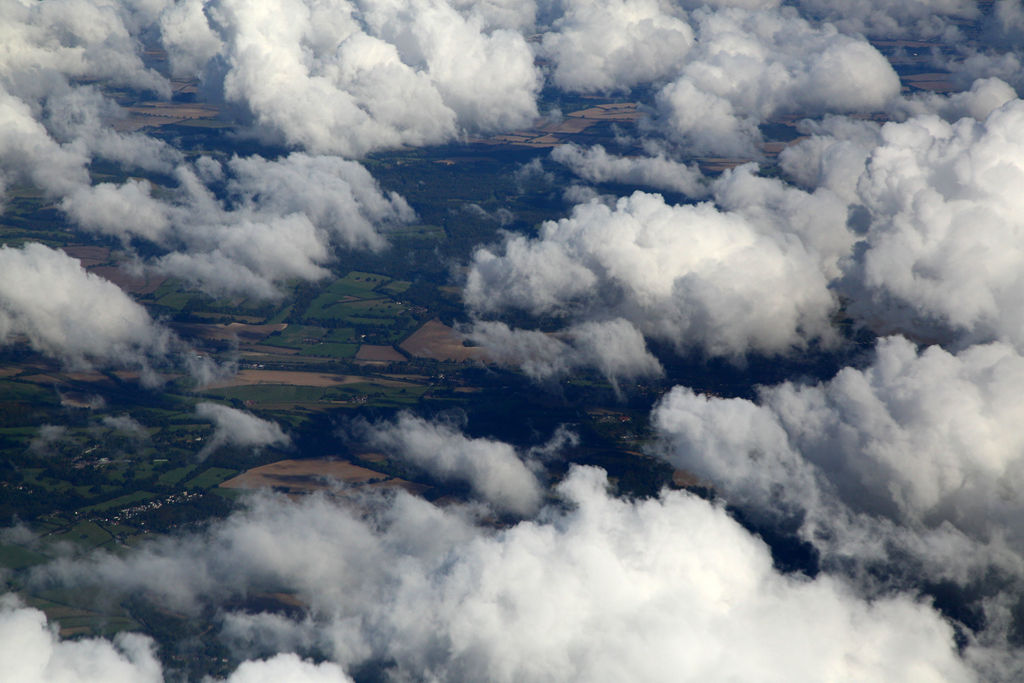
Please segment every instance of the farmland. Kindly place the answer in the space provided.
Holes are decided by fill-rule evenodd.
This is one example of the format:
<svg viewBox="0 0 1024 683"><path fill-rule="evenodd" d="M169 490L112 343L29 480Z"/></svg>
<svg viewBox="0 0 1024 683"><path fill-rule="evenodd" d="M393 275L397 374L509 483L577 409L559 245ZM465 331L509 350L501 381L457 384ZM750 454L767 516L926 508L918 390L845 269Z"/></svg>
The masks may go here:
<svg viewBox="0 0 1024 683"><path fill-rule="evenodd" d="M253 468L220 484L224 489L250 489L269 488L285 493L298 494L337 489L340 483L351 486L398 486L415 492L421 489L404 480L345 461L332 459L320 460L292 460L288 459Z"/></svg>
<svg viewBox="0 0 1024 683"><path fill-rule="evenodd" d="M536 191L535 180L514 175L552 142L582 135L594 139L636 118L629 104L587 101L565 108L574 113L552 128L472 143L371 155L364 162L385 191L401 193L417 213L414 222L380 228L390 246L380 252L335 251L322 281L280 281L280 297L206 294L186 281L138 264L161 255L159 244L137 243L128 248L114 237L72 231L64 214L33 187L11 187L0 223L0 241L14 247L30 240L61 248L90 272L113 282L179 338L197 358L213 360L234 371L197 386L178 362L155 368L164 382L154 387L141 385L138 369L97 369L63 364L22 343L0 348L0 517L24 524L25 534L0 538L0 568L28 602L45 610L67 636L145 628L155 633L186 632L189 627L179 616L156 610L142 598L118 605L93 605L86 598L24 588L29 569L56 558L101 550L121 552L152 537L197 528L228 513L253 490L266 489L296 496L322 491L398 488L434 500L460 500L467 495L386 454L367 453L348 435L352 425L387 420L403 409L424 416L462 414L475 432L521 444L566 424L581 431L583 442L571 460L606 463L621 486L647 492L669 478L635 453L642 429L611 430L584 410L595 403L619 405L620 399L600 376L552 390L537 386L518 373L487 365L486 349L465 345L456 328L466 322L458 276L450 265L465 262L476 246L497 241L506 229L526 233L564 209L560 198ZM126 102L122 130L147 130L185 150L224 161L247 151L269 153L255 143L229 139L216 109L187 102ZM254 448L217 440L217 426L196 412L204 401L223 405L278 424L288 436L288 443ZM97 181L124 182L130 175L116 165L103 163L90 169ZM158 195L173 186L173 179L137 170ZM650 402L639 392L626 401ZM634 464L646 475L627 474Z"/></svg>

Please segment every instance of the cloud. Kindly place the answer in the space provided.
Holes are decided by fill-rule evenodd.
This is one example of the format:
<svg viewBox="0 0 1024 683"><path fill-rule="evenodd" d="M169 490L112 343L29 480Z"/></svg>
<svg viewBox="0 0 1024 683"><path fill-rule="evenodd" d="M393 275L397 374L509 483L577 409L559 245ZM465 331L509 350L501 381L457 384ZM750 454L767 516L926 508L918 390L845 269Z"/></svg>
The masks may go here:
<svg viewBox="0 0 1024 683"><path fill-rule="evenodd" d="M642 334L627 320L617 318L610 320L585 322L552 334L533 330L515 329L502 322L477 320L466 331L468 338L485 349L486 359L501 365L517 367L534 380L559 379L574 370L595 366L618 391L618 380L660 376L664 372L659 362L648 350Z"/></svg>
<svg viewBox="0 0 1024 683"><path fill-rule="evenodd" d="M965 343L1001 340L1024 349L1024 309L1020 299L1022 251L1018 248L1021 210L1018 186L1024 176L1023 153L1016 140L1024 125L1024 103L1015 99L995 109L982 122L968 117L951 124L935 116L923 116L882 126L878 145L870 151L865 169L857 182L857 200L868 218L867 234L848 268L847 288L854 303L850 309L877 329L914 334L926 339Z"/></svg>
<svg viewBox="0 0 1024 683"><path fill-rule="evenodd" d="M940 38L950 42L963 38L958 24L979 18L979 8L977 3L965 0L856 0L840 4L832 3L822 0L799 0L799 6L807 15L822 21L828 21L844 32L867 34L874 37L913 37L919 40Z"/></svg>
<svg viewBox="0 0 1024 683"><path fill-rule="evenodd" d="M917 115L938 114L948 121L954 121L966 117L984 120L995 110L1010 101L1017 99L1014 89L1006 82L998 78L979 78L972 83L969 90L945 94L925 93L912 98L907 98L905 106L908 114Z"/></svg>
<svg viewBox="0 0 1024 683"><path fill-rule="evenodd" d="M201 402L196 405L196 414L199 418L211 421L215 427L214 434L204 446L199 457L204 458L218 448L226 445L247 448L259 448L265 446L283 446L290 443L290 439L276 423L259 418L249 412L210 402Z"/></svg>
<svg viewBox="0 0 1024 683"><path fill-rule="evenodd" d="M681 193L690 197L701 197L707 194L705 179L699 169L694 164L688 165L673 161L660 154L653 157L627 157L608 154L603 146L595 145L586 149L571 143L555 147L550 154L553 160L568 167L581 178L596 183L612 182Z"/></svg>
<svg viewBox="0 0 1024 683"><path fill-rule="evenodd" d="M658 0L638 0L630 2L619 0L605 0L601 2L566 2L564 13L543 36L541 45L543 54L555 63L551 79L559 87L570 91L585 92L628 90L639 84L653 82L674 74L693 42L693 31L687 21L685 14Z"/></svg>
<svg viewBox="0 0 1024 683"><path fill-rule="evenodd" d="M542 500L542 491L536 476L510 445L488 439L469 439L448 425L429 422L408 413L401 413L394 423L375 425L366 436L370 444L387 451L443 481L468 483L473 492L500 512L523 516L529 516L536 512Z"/></svg>
<svg viewBox="0 0 1024 683"><path fill-rule="evenodd" d="M5 86L29 97L36 96L65 79L99 79L112 84L169 95L169 86L164 78L144 66L133 31L135 27L127 5L90 2L86 0L61 0L56 2L26 6L19 3L6 3L2 10L2 40L8 48L0 58L0 74Z"/></svg>
<svg viewBox="0 0 1024 683"><path fill-rule="evenodd" d="M934 345L921 351L901 336L880 340L872 363L863 369L844 368L832 380L811 386L788 382L760 389L758 401L701 396L684 387L674 388L656 407L651 419L663 440L662 456L713 485L726 499L767 524L799 528L799 536L819 551L821 565L883 592L898 587L927 591L940 582L952 582L964 602L983 615L972 627L981 640L1001 649L1011 663L1015 656L1006 644L1012 627L1005 615L1017 600L1024 573L1024 537L1020 532L1024 501L1020 495L1024 466L1019 426L1024 410L1017 388L1024 379L1024 358L1010 346L997 343L970 347L954 355Z"/></svg>
<svg viewBox="0 0 1024 683"><path fill-rule="evenodd" d="M790 10L752 12L738 9L694 11L698 38L679 77L659 91L656 100L660 129L693 152L758 158L761 138L757 125L776 116L792 113L811 116L833 113L871 112L881 110L899 94L900 81L886 59L866 41L837 33L830 25L815 27Z"/></svg>
<svg viewBox="0 0 1024 683"><path fill-rule="evenodd" d="M61 640L52 629L47 627L45 615L39 610L21 606L9 597L0 598L0 662L3 666L4 676L22 683L50 683L57 681L72 683L87 683L100 680L112 683L156 683L163 680L161 668L153 653L151 640L137 634L121 634L113 642L102 639Z"/></svg>
<svg viewBox="0 0 1024 683"><path fill-rule="evenodd" d="M255 662L249 661L243 663L226 679L226 683L277 683L283 681L290 683L351 683L352 679L338 666L329 662L314 663L302 660L294 654L288 653L278 655L267 660Z"/></svg>
<svg viewBox="0 0 1024 683"><path fill-rule="evenodd" d="M38 434L31 441L29 447L31 450L41 455L48 455L51 447L55 444L63 440L67 433L67 427L62 425L44 424L39 427Z"/></svg>
<svg viewBox="0 0 1024 683"><path fill-rule="evenodd" d="M336 0L325 5L294 0L278 0L273 8L229 0L209 9L209 17L192 8L165 15L162 37L180 70L197 66L216 53L225 65L222 73L206 70L206 79L221 79L224 99L250 110L256 128L268 137L315 152L357 157L379 148L440 143L456 137L461 131L508 129L528 125L537 114L535 99L541 81L529 47L519 30L525 17L496 4L489 7L420 0L400 6L382 2L356 3ZM277 20L279 16L291 17L285 24Z"/></svg>
<svg viewBox="0 0 1024 683"><path fill-rule="evenodd" d="M841 34L830 24L811 24L792 8L778 8L779 2L682 3L683 8L654 0L631 2L564 3L563 15L554 20L542 36L540 54L553 63L551 79L558 88L578 92L614 92L644 86L657 88L653 121L647 124L647 133L659 133L691 153L760 158L760 124L783 115L817 116L828 113L864 113L884 110L900 93L900 80L886 59L862 37Z"/></svg>
<svg viewBox="0 0 1024 683"><path fill-rule="evenodd" d="M979 537L990 537L1001 513L1023 508L1015 481L1024 474L1023 443L1014 426L1024 415L1024 405L1013 388L1024 379L1024 357L1001 343L971 347L955 355L933 346L919 354L913 344L900 336L880 340L873 363L862 371L847 367L827 383L806 387L788 383L761 390L760 405L742 399L709 399L677 387L654 414L661 430L699 439L677 451L701 466L712 465L716 470L699 473L712 478L756 476L760 481L741 487L769 491L766 481L784 481L811 465L822 472L845 504L865 513L889 517L903 524L933 526L946 522ZM771 463L790 461L790 474L782 474ZM803 496L808 486L789 488L791 495Z"/></svg>
<svg viewBox="0 0 1024 683"><path fill-rule="evenodd" d="M12 181L32 183L51 194L59 194L88 183L88 177L85 168L88 158L79 150L60 145L50 137L43 125L35 118L29 105L0 88L0 152L0 165L6 185Z"/></svg>
<svg viewBox="0 0 1024 683"><path fill-rule="evenodd" d="M116 431L138 438L145 438L148 434L147 428L127 414L115 416L111 415L105 416L102 419L104 426Z"/></svg>
<svg viewBox="0 0 1024 683"><path fill-rule="evenodd" d="M1001 341L1024 349L1021 332L1024 313L1014 292L1018 289L1021 254L1017 247L1021 208L1015 188L1022 170L1016 132L1024 126L1024 105L1001 80L977 80L970 90L945 97L921 97L904 103L911 117L904 121L879 124L831 118L805 128L812 135L786 149L780 156L781 168L803 186L816 189L814 195L830 193L846 204L851 243L846 255L837 250L840 276L835 276L835 290L847 301L846 312L879 334L900 333L920 340L963 348L970 344ZM805 210L807 219L816 214Z"/></svg>
<svg viewBox="0 0 1024 683"><path fill-rule="evenodd" d="M322 649L344 670L373 665L389 676L499 680L705 680L711 678L752 679L771 671L787 681L819 680L822 670L846 678L966 681L973 677L954 649L952 629L926 605L898 595L865 602L840 581L823 575L815 579L778 574L766 546L730 518L722 508L686 493L668 491L655 499L631 501L609 497L603 471L576 467L557 490L566 505L545 509L540 518L497 531L476 526L456 511L443 511L399 492L391 502L355 512L316 496L297 503L268 497L210 529L210 537L167 538L131 556L99 556L78 574L125 588L147 586L152 597L183 590L252 591L266 585L287 586L309 606ZM282 669L302 666L294 656L271 659ZM293 628L309 634L307 620L292 622ZM340 675L336 669L321 664L323 676ZM167 584L170 575L182 577L182 584ZM236 629L262 619L235 622ZM275 616L278 632L288 626Z"/></svg>
<svg viewBox="0 0 1024 683"><path fill-rule="evenodd" d="M94 155L135 167L162 168L181 155L163 143L144 136L114 132L108 122L121 116L120 108L102 95L96 85L82 85L83 81L147 91L166 97L171 93L166 79L144 66L134 31L138 30L128 8L120 4L96 3L85 0L61 0L32 6L9 2L0 9L0 41L7 47L0 59L0 163L0 184L32 184L53 198L90 183L86 167Z"/></svg>
<svg viewBox="0 0 1024 683"><path fill-rule="evenodd" d="M464 291L465 304L480 315L514 308L533 315L562 316L569 320L620 317L648 336L673 345L680 351L696 349L713 356L738 357L750 352L782 355L813 340L831 341L832 333L828 318L835 305L816 254L806 248L797 237L750 221L740 212L722 212L710 203L672 206L659 196L637 192L609 207L596 201L576 206L569 218L543 224L538 238L508 236L500 254L481 248L475 253Z"/></svg>
<svg viewBox="0 0 1024 683"><path fill-rule="evenodd" d="M156 683L165 680L161 665L154 655L152 640L134 633L121 634L112 640L98 638L63 640L47 625L44 613L36 609L20 606L8 596L0 599L0 662L4 667L4 675L20 683L93 683L97 681L108 683ZM226 683L264 683L287 681L291 683L350 683L351 679L337 665L327 662L315 664L287 652L263 661L245 661L226 679Z"/></svg>
<svg viewBox="0 0 1024 683"><path fill-rule="evenodd" d="M327 275L326 266L336 248L380 250L387 244L383 233L388 226L412 220L416 214L397 193L385 193L361 164L334 157L312 156L298 152L273 161L257 156L234 157L224 165L203 156L193 165L179 165L175 172L178 183L169 200L155 198L149 182L131 180L119 185L104 183L82 187L65 197L60 206L85 230L117 236L126 244L139 237L167 251L148 265L156 270L188 280L211 294L244 293L260 297L278 296L278 284L290 278L317 280ZM212 186L223 184L224 199L219 199Z"/></svg>
<svg viewBox="0 0 1024 683"><path fill-rule="evenodd" d="M0 343L10 344L23 337L34 349L74 367L100 366L139 369L144 373L144 379L157 380L150 363L165 359L172 352L181 350L181 343L164 327L154 322L140 305L134 302L116 285L82 269L78 261L61 252L37 243L30 243L19 249L0 246Z"/></svg>

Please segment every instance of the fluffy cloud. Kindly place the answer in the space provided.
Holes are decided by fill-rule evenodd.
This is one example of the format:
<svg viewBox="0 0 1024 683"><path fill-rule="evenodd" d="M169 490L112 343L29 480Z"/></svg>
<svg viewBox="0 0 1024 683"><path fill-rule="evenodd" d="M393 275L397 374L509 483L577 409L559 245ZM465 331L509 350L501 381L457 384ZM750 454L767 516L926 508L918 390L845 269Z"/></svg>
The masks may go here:
<svg viewBox="0 0 1024 683"><path fill-rule="evenodd" d="M63 199L61 206L80 226L90 231L119 236L125 243L140 237L169 251L152 264L156 269L189 280L211 293L239 292L266 297L277 295L277 284L289 278L316 280L324 276L334 248L381 249L386 243L382 231L391 225L413 219L414 214L404 199L394 193L384 193L362 165L338 158L295 153L273 161L257 156L232 158L225 167L210 158L202 158L194 165L182 165L177 168L178 191L168 200L154 198L149 182L132 180L120 185L106 183L81 187ZM210 185L222 184L225 198L219 200Z"/></svg>
<svg viewBox="0 0 1024 683"><path fill-rule="evenodd" d="M748 157L760 157L761 135L758 126L771 118L794 113L812 117L827 113L853 113L881 111L898 96L900 87L898 76L883 56L863 38L841 34L830 24L812 25L791 8L779 8L777 2L682 3L691 12L654 0L635 2L610 1L604 2L565 3L564 12L543 35L541 53L553 62L552 81L562 89L581 92L629 90L642 84L658 87L655 128L691 152Z"/></svg>
<svg viewBox="0 0 1024 683"><path fill-rule="evenodd" d="M547 510L540 519L491 532L403 493L368 516L315 497L297 504L268 498L210 530L211 537L161 541L130 557L101 556L79 574L126 588L147 586L154 598L169 591L258 590L261 585L289 586L310 608L321 646L343 669L374 662L392 676L498 680L661 680L752 679L774 671L782 681L820 680L822 670L842 679L972 680L972 676L956 654L950 627L925 605L900 596L864 602L841 582L823 575L813 580L778 574L766 546L742 528L720 508L686 493L664 493L659 499L628 501L609 497L602 471L576 468L557 489L568 505ZM300 666L296 657L270 659L282 669ZM340 675L339 671L321 664L323 677ZM265 616L281 629L288 625L278 617ZM165 581L172 574L184 580L179 585ZM308 633L305 620L291 626Z"/></svg>
<svg viewBox="0 0 1024 683"><path fill-rule="evenodd" d="M112 683L156 683L163 680L161 666L153 655L151 640L136 634L122 634L113 642L101 639L62 640L47 626L45 615L39 610L20 606L7 596L0 599L0 661L5 675L9 680L27 683L50 683L57 681L72 683L88 683L101 680Z"/></svg>
<svg viewBox="0 0 1024 683"><path fill-rule="evenodd" d="M662 154L652 157L627 157L609 154L602 145L597 145L585 149L571 143L556 147L550 155L553 160L568 167L581 178L596 183L613 182L681 193L690 197L701 197L707 193L704 176L694 164L688 165L670 160Z"/></svg>
<svg viewBox="0 0 1024 683"><path fill-rule="evenodd" d="M106 82L167 95L170 90L165 79L143 65L136 36L132 33L137 30L128 4L97 2L86 0L61 0L29 5L15 2L5 3L0 11L0 38L7 48L0 57L0 82L7 88L33 98L67 79L102 79Z"/></svg>
<svg viewBox="0 0 1024 683"><path fill-rule="evenodd" d="M503 513L527 516L536 512L541 502L542 492L536 476L510 445L487 439L469 439L448 425L429 422L404 412L394 423L377 425L368 434L369 442L376 447L384 449L441 480L467 483L474 493Z"/></svg>
<svg viewBox="0 0 1024 683"><path fill-rule="evenodd" d="M1020 582L1024 575L1024 537L1020 532L1024 503L1020 493L1024 476L1024 446L1018 429L1024 410L1018 389L1024 378L1024 359L1011 347L999 343L972 347L954 355L935 346L919 351L903 337L880 340L873 363L864 369L845 368L830 381L810 386L788 383L761 389L758 401L706 397L679 386L667 395L654 412L653 422L664 440L662 455L713 484L726 498L768 524L796 524L801 537L818 549L822 564L870 585L922 587L945 581L957 586L986 586L969 600L984 616L980 638L1006 646L1009 608L1017 601Z"/></svg>
<svg viewBox="0 0 1024 683"><path fill-rule="evenodd" d="M1004 81L998 78L979 78L974 81L968 90L941 95L934 93L919 94L905 100L903 105L909 114L916 115L937 114L949 121L954 121L968 116L980 120L987 118L993 111L1010 101L1017 99L1014 89Z"/></svg>
<svg viewBox="0 0 1024 683"><path fill-rule="evenodd" d="M722 212L710 204L668 206L660 196L638 192L611 207L595 202L576 206L570 218L544 224L538 238L508 237L502 255L483 248L475 254L463 296L469 308L482 314L512 308L536 315L594 318L611 315L622 318L647 335L668 342L680 350L696 348L708 354L735 357L750 352L780 354L816 339L828 341L832 334L828 318L835 305L817 257L795 235L775 232L774 226L759 226L737 212Z"/></svg>
<svg viewBox="0 0 1024 683"><path fill-rule="evenodd" d="M152 643L148 638L135 634L121 634L112 641L101 639L62 640L47 626L45 615L39 610L20 606L8 598L2 598L0 604L0 663L4 668L4 675L20 683L94 683L99 680L108 683L155 683L166 680L161 666L154 656ZM315 664L289 653L277 655L265 661L245 661L226 679L226 683L351 683L351 679L335 664L327 662Z"/></svg>
<svg viewBox="0 0 1024 683"><path fill-rule="evenodd" d="M228 0L210 9L211 20L195 8L184 7L164 16L162 36L179 70L197 66L212 54L219 54L227 68L221 76L224 98L249 109L257 127L269 136L311 151L357 156L379 148L444 142L464 130L508 129L528 124L537 115L535 96L541 82L523 34L501 24L505 21L518 28L523 19L514 12L478 10L472 5L417 0L403 5L380 2L356 3L338 0L326 3L280 0L272 7ZM207 70L208 80L218 75Z"/></svg>
<svg viewBox="0 0 1024 683"><path fill-rule="evenodd" d="M556 65L551 78L557 86L568 90L582 92L628 90L639 84L652 82L674 74L693 43L693 31L687 22L685 15L661 0L602 0L601 2L567 1L563 14L543 36L542 51Z"/></svg>
<svg viewBox="0 0 1024 683"><path fill-rule="evenodd" d="M102 418L102 423L107 427L118 432L132 436L136 438L145 438L148 434L146 427L127 414L115 416L106 416Z"/></svg>
<svg viewBox="0 0 1024 683"><path fill-rule="evenodd" d="M0 88L0 171L5 185L14 182L32 183L50 194L58 195L88 183L88 175L85 169L88 157L80 150L58 144L35 117L29 105Z"/></svg>
<svg viewBox="0 0 1024 683"><path fill-rule="evenodd" d="M282 446L290 443L290 439L276 423L261 419L251 413L219 404L207 402L201 402L196 405L196 414L199 418L211 421L215 426L214 434L202 449L199 457L205 457L221 446L228 445L250 448L257 448L265 446Z"/></svg>
<svg viewBox="0 0 1024 683"><path fill-rule="evenodd" d="M144 66L135 32L139 29L128 6L117 3L95 3L88 0L65 0L28 5L12 2L0 7L0 40L6 48L0 58L0 164L0 183L29 183L56 198L89 182L86 166L94 155L136 167L165 169L178 155L161 142L141 136L115 132L107 122L120 116L119 106L103 97L95 86L74 84L86 81L150 91L166 97L171 93L165 78Z"/></svg>
<svg viewBox="0 0 1024 683"><path fill-rule="evenodd" d="M78 261L38 243L31 243L20 249L0 246L0 339L0 343L11 343L23 337L37 350L75 366L98 365L141 369L152 380L151 361L162 359L181 345L167 329L154 322L142 307L134 302L116 285L82 269Z"/></svg>
<svg viewBox="0 0 1024 683"><path fill-rule="evenodd" d="M985 538L994 532L987 526L1015 510L1024 512L1018 481L1024 474L1024 440L1014 427L1024 416L1024 404L1014 388L1024 381L1024 358L1003 344L974 346L955 355L933 346L919 354L911 343L900 336L881 340L874 363L863 371L847 367L826 384L804 387L788 383L762 390L760 405L741 399L708 399L678 387L655 412L659 429L696 439L676 452L712 480L753 476L758 479L739 488L769 492L766 482L805 476L807 463L823 473L846 504L860 511L889 517L903 524L936 526L944 521ZM802 486L786 486L791 495L802 497L809 488L805 479Z"/></svg>
<svg viewBox="0 0 1024 683"><path fill-rule="evenodd" d="M1018 141L1024 126L1024 103L1015 99L997 108L982 122L968 117L951 124L933 116L917 117L900 124L886 124L881 128L879 144L870 152L866 168L857 183L857 199L870 220L862 248L848 269L848 284L856 313L879 328L910 333L932 339L968 342L1002 340L1024 349L1024 307L1019 296L1023 256L1020 246L1022 205L1017 188L1024 177L1024 149Z"/></svg>
<svg viewBox="0 0 1024 683"><path fill-rule="evenodd" d="M791 11L753 12L736 9L695 12L698 38L678 79L658 92L657 105L664 130L692 151L739 156L758 156L761 137L757 125L772 117L790 113L812 116L830 112L841 113L880 111L899 94L900 81L887 60L866 41L839 34L830 26L814 27Z"/></svg>
<svg viewBox="0 0 1024 683"><path fill-rule="evenodd" d="M951 41L962 37L957 23L978 18L980 11L979 4L968 0L855 0L839 4L821 0L798 0L800 8L817 19L831 22L845 32L854 33L865 33L875 37L912 37L917 39L940 38Z"/></svg>
<svg viewBox="0 0 1024 683"><path fill-rule="evenodd" d="M572 326L552 335L534 330L513 329L501 321L476 321L466 331L468 338L486 349L486 358L501 365L518 367L528 376L537 380L560 378L573 370L585 367L596 367L617 388L620 379L660 376L663 370L659 362L648 350L642 334L628 320L617 318L611 320L591 321Z"/></svg>
<svg viewBox="0 0 1024 683"><path fill-rule="evenodd" d="M329 662L324 662L317 664L303 660L291 653L277 655L265 661L245 661L226 679L226 683L278 683L282 681L290 683L351 683L352 679L337 665Z"/></svg>

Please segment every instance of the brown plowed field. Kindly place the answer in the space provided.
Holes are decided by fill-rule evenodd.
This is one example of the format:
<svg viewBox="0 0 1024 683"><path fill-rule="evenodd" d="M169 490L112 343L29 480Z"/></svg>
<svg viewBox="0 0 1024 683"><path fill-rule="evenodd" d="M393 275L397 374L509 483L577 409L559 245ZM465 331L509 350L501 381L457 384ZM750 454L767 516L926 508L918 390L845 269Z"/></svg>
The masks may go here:
<svg viewBox="0 0 1024 683"><path fill-rule="evenodd" d="M128 293L139 295L145 295L154 293L166 279L166 277L157 275L138 275L132 274L116 266L98 266L89 270L93 273L99 275L112 282Z"/></svg>
<svg viewBox="0 0 1024 683"><path fill-rule="evenodd" d="M434 319L426 323L399 345L404 350L414 357L428 358L440 361L450 360L459 362L472 359L485 360L485 351L479 347L469 347L463 346L461 337L453 329Z"/></svg>
<svg viewBox="0 0 1024 683"><path fill-rule="evenodd" d="M412 383L371 377L299 371L287 371L248 369L242 369L235 376L207 385L205 389L214 389L238 386L247 386L263 384L276 384L319 387L340 386L349 384L368 383L384 386L399 387L409 387Z"/></svg>
<svg viewBox="0 0 1024 683"><path fill-rule="evenodd" d="M347 461L333 460L282 460L249 470L220 484L223 488L251 489L276 487L286 489L292 493L308 492L330 487L330 480L359 484L388 479L388 475L355 465Z"/></svg>
<svg viewBox="0 0 1024 683"><path fill-rule="evenodd" d="M272 488L290 495L311 493L319 490L332 489L337 481L362 487L383 488L401 488L412 494L420 494L430 487L393 477L342 460L282 460L249 470L220 484L223 488L251 490L262 488Z"/></svg>

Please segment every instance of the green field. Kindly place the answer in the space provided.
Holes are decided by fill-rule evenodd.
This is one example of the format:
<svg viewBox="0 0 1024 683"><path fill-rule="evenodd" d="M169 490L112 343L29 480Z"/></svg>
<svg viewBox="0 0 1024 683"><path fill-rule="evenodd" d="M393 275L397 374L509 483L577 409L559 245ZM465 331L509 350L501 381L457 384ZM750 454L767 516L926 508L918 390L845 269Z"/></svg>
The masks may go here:
<svg viewBox="0 0 1024 683"><path fill-rule="evenodd" d="M290 385L262 384L260 385L249 385L206 390L207 395L228 399L250 400L260 403L280 404L285 403L314 403L323 400L328 388Z"/></svg>
<svg viewBox="0 0 1024 683"><path fill-rule="evenodd" d="M393 280L379 289L395 295L403 293L411 286L411 282L398 280Z"/></svg>
<svg viewBox="0 0 1024 683"><path fill-rule="evenodd" d="M275 332L262 342L265 345L298 350L304 355L317 357L340 358L352 358L358 350L358 344L352 342L356 331L350 327L331 329L316 326L300 325L289 325L286 329L280 332Z"/></svg>
<svg viewBox="0 0 1024 683"><path fill-rule="evenodd" d="M391 278L378 274L353 271L331 284L312 301L306 310L305 317L313 319L344 319L345 313L339 308L354 303L362 303L366 300L379 299L383 302L392 303L387 298L392 292L387 291L385 286L392 282Z"/></svg>
<svg viewBox="0 0 1024 683"><path fill-rule="evenodd" d="M238 470L215 467L211 467L184 483L184 488L203 488L205 489L214 487L238 473Z"/></svg>
<svg viewBox="0 0 1024 683"><path fill-rule="evenodd" d="M44 537L46 541L53 542L65 541L70 542L84 549L90 549L110 542L114 539L107 531L94 522L88 521L82 521L62 532L57 532Z"/></svg>
<svg viewBox="0 0 1024 683"><path fill-rule="evenodd" d="M177 484L193 471L193 466L189 465L176 468L163 473L158 478L158 483L162 485L172 486Z"/></svg>
<svg viewBox="0 0 1024 683"><path fill-rule="evenodd" d="M99 512L128 506L135 503L154 498L156 494L146 491L137 491L106 501L80 509L84 513Z"/></svg>
<svg viewBox="0 0 1024 683"><path fill-rule="evenodd" d="M14 544L0 543L0 567L8 569L20 569L44 562L48 560L46 556L30 549Z"/></svg>

